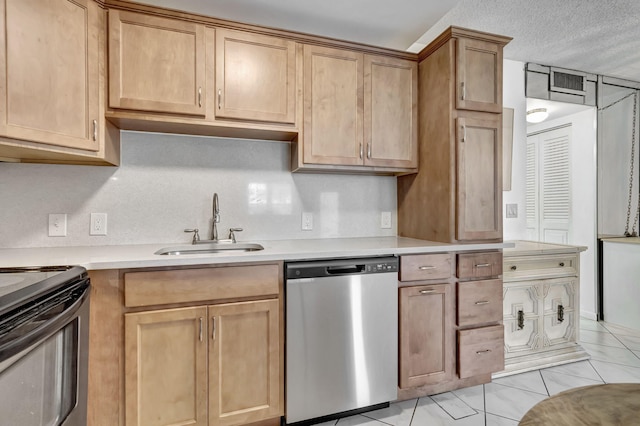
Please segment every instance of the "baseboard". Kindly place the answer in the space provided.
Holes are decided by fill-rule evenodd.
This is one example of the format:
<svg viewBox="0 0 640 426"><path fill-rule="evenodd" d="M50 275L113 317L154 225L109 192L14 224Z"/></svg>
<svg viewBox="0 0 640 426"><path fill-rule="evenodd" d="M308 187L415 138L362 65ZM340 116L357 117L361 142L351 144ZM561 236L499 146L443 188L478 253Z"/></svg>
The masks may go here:
<svg viewBox="0 0 640 426"><path fill-rule="evenodd" d="M594 321L597 321L597 314L592 312L588 312L581 310L580 313L580 317L583 318Z"/></svg>

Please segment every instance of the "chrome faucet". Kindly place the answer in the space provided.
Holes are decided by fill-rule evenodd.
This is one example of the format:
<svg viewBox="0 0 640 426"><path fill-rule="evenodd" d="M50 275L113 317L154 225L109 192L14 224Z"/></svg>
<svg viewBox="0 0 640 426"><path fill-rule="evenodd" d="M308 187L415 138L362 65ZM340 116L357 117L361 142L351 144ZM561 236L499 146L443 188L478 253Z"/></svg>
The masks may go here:
<svg viewBox="0 0 640 426"><path fill-rule="evenodd" d="M211 240L218 241L217 223L221 222L220 221L218 194L214 192L213 196L212 209L212 225Z"/></svg>

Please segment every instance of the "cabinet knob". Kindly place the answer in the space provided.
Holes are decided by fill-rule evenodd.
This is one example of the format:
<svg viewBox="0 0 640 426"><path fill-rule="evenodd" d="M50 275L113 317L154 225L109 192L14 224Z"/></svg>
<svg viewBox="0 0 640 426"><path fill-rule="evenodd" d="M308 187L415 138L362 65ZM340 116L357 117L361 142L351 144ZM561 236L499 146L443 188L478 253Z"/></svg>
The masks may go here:
<svg viewBox="0 0 640 426"><path fill-rule="evenodd" d="M509 268L513 271L514 271L518 268L516 267L518 266L514 265Z"/></svg>
<svg viewBox="0 0 640 426"><path fill-rule="evenodd" d="M565 263L564 262L560 262L559 265L560 267L564 267L565 265Z"/></svg>

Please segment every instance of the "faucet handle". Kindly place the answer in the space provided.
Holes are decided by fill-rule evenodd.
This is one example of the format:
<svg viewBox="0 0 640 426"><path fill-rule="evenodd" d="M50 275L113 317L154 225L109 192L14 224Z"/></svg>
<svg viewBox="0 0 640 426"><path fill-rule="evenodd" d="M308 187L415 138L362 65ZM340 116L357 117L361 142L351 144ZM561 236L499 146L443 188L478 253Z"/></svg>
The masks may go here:
<svg viewBox="0 0 640 426"><path fill-rule="evenodd" d="M196 242L200 241L199 230L200 229L195 228L193 229L185 229L184 232L187 233L193 233L192 244L196 244Z"/></svg>
<svg viewBox="0 0 640 426"><path fill-rule="evenodd" d="M243 228L230 228L229 231L229 235L228 239L232 240L233 243L236 243L235 232L239 232L243 231Z"/></svg>

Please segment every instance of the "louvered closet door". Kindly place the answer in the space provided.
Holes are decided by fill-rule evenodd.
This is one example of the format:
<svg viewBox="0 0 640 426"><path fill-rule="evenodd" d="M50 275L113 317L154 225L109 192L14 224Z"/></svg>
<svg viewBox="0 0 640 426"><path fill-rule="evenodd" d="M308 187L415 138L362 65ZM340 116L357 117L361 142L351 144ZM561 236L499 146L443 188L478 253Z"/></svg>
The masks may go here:
<svg viewBox="0 0 640 426"><path fill-rule="evenodd" d="M572 130L571 126L567 126L529 136L527 143L527 165L526 200L528 237L543 242L567 244L571 233L571 207L572 201L570 159L571 136Z"/></svg>

